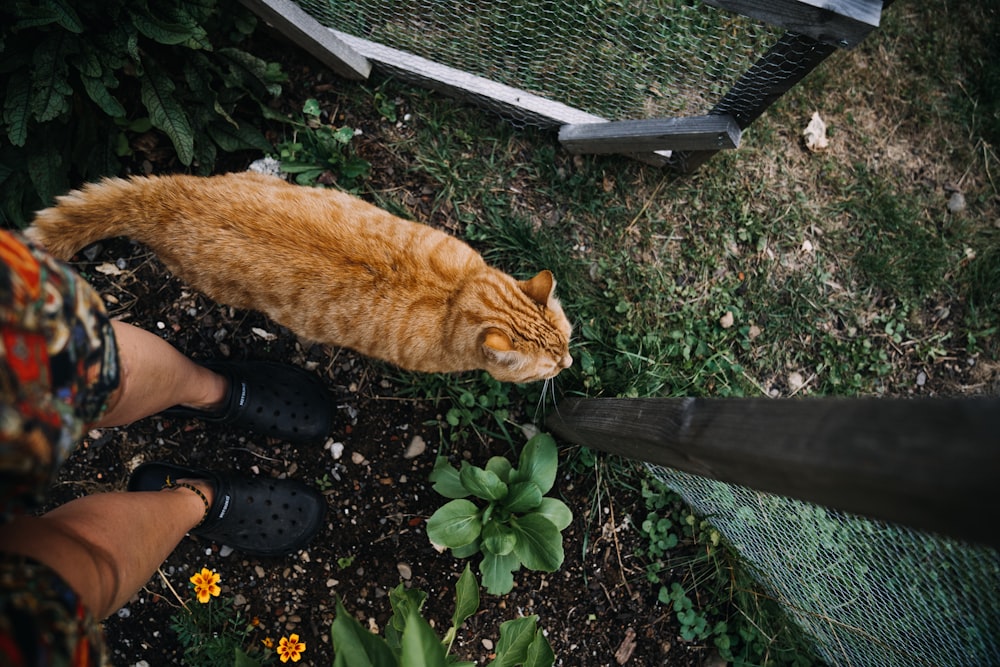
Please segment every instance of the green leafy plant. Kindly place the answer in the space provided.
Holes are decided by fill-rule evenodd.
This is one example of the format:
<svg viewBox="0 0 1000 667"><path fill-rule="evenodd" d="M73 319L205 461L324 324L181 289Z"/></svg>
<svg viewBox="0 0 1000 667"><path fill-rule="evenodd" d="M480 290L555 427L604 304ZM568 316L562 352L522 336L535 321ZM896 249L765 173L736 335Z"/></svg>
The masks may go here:
<svg viewBox="0 0 1000 667"><path fill-rule="evenodd" d="M450 548L455 556L462 558L482 553L480 572L488 593L505 594L513 588L513 573L523 565L529 569L550 572L561 567L564 557L561 532L572 522L572 513L562 500L544 497L554 485L557 469L557 447L549 434L538 434L527 442L522 450L517 469L504 457L492 457L483 469L463 461L460 470L453 467L445 457L438 457L430 478L439 494L451 500L436 511L427 522L427 533L432 543Z"/></svg>
<svg viewBox="0 0 1000 667"><path fill-rule="evenodd" d="M358 180L368 174L371 164L351 152L350 144L355 135L354 129L346 126L338 128L323 122L323 113L317 99L309 98L303 105L303 122L290 123L297 128L291 140L282 142L277 147L282 171L293 176L295 181L301 185L331 185L335 182L348 189L354 186Z"/></svg>
<svg viewBox="0 0 1000 667"><path fill-rule="evenodd" d="M408 589L402 583L391 591L389 597L393 613L386 626L384 638L365 630L346 610L338 597L336 614L331 630L335 667L366 665L373 667L399 667L403 665L420 665L426 667L472 667L475 663L461 660L449 654L458 630L477 610L480 602L478 583L468 564L456 584L456 603L450 626L443 638L439 638L421 612L428 595L418 589ZM488 664L493 667L552 667L555 658L551 648L537 624L538 616L526 616L501 623L495 659Z"/></svg>
<svg viewBox="0 0 1000 667"><path fill-rule="evenodd" d="M272 149L255 124L268 111L264 102L279 94L284 77L278 66L255 57L237 47L253 31L257 21L249 11L231 0L167 0L155 4L122 0L47 0L41 3L18 1L6 3L0 13L0 88L4 97L0 130L6 140L0 144L0 221L23 225L27 213L47 204L72 184L120 172L123 158L134 153L136 136L144 135L143 146L157 148L157 132L166 136L178 163L203 173L211 172L218 151Z"/></svg>

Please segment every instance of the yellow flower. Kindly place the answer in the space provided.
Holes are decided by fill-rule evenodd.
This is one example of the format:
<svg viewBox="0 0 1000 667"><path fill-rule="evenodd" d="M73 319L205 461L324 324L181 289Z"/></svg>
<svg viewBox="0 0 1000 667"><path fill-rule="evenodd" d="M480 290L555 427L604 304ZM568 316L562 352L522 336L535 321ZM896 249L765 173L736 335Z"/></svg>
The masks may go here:
<svg viewBox="0 0 1000 667"><path fill-rule="evenodd" d="M305 644L299 642L299 637L296 633L287 638L281 637L277 651L280 657L281 662L286 662L290 659L293 662L298 662L306 648Z"/></svg>
<svg viewBox="0 0 1000 667"><path fill-rule="evenodd" d="M269 649L273 647L274 645L272 638L268 637L267 637L262 640L262 644L267 648Z"/></svg>
<svg viewBox="0 0 1000 667"><path fill-rule="evenodd" d="M190 582L193 584L199 602L203 604L209 602L211 596L219 596L221 592L218 582L222 576L206 568L203 568L200 573L197 573L190 578Z"/></svg>

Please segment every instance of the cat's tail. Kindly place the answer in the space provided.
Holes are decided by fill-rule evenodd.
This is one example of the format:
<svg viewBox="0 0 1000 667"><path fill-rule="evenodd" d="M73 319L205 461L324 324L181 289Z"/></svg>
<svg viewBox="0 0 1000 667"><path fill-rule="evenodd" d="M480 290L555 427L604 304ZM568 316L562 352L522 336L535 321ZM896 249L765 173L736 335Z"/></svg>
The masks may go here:
<svg viewBox="0 0 1000 667"><path fill-rule="evenodd" d="M66 260L83 248L97 241L117 236L132 236L136 225L145 218L141 205L142 198L137 190L142 187L137 181L118 178L107 178L97 183L91 183L56 199L56 204L37 213L31 225L24 232L25 236L35 244L43 247L55 257Z"/></svg>

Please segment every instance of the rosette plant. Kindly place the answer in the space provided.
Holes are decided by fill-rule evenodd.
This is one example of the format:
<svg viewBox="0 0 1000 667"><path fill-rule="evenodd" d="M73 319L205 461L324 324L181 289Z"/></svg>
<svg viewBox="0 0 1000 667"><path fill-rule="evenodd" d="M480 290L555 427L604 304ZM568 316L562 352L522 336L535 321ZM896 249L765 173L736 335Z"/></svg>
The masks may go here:
<svg viewBox="0 0 1000 667"><path fill-rule="evenodd" d="M560 499L545 497L554 485L557 471L557 447L550 435L539 434L529 440L522 449L516 469L505 457L492 457L483 468L463 462L458 470L444 457L438 457L430 479L438 493L451 500L437 510L428 520L427 533L433 544L449 548L456 557L463 558L482 553L480 568L483 584L490 594L506 594L513 588L513 575L522 565L531 570L553 572L561 567L564 557L561 531L572 522L572 512Z"/></svg>

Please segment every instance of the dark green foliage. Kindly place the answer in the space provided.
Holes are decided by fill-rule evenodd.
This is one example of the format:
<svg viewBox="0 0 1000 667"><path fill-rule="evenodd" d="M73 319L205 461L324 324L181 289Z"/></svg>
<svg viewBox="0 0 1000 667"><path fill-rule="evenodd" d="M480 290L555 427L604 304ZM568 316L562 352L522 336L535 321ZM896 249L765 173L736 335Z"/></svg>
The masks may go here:
<svg viewBox="0 0 1000 667"><path fill-rule="evenodd" d="M55 196L77 184L121 171L123 158L132 154L132 138L151 130L165 135L179 165L201 174L212 171L218 151L256 149L265 152L272 149L255 124L265 110L261 103L280 93L281 69L236 47L255 30L255 18L237 2L229 0L165 0L161 2L114 0L49 0L35 1L19 0L0 8L0 87L4 97L0 138L0 222L6 226L26 224L31 212L50 203Z"/></svg>

